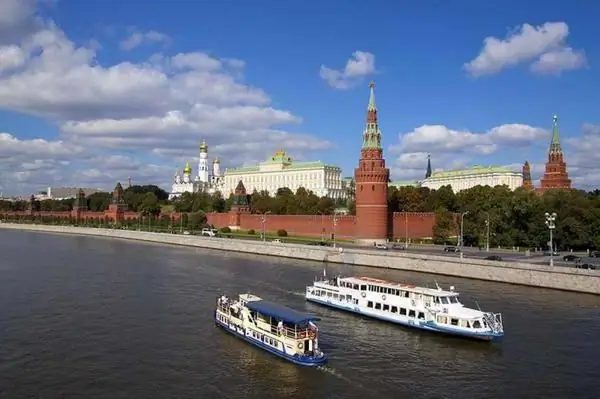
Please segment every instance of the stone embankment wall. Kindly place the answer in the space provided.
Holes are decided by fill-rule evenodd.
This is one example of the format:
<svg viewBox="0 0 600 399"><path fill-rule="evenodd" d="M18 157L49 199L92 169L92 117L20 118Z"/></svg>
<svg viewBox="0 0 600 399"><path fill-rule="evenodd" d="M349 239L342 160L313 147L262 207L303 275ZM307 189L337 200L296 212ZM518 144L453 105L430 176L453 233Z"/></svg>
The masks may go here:
<svg viewBox="0 0 600 399"><path fill-rule="evenodd" d="M9 229L38 231L65 234L86 235L125 239L213 249L301 259L394 269L460 277L563 290L596 294L600 296L600 270L584 270L571 268L542 266L520 263L486 261L482 260L453 258L431 255L390 252L379 252L357 249L344 249L341 253L330 248L282 243L262 242L231 239L132 231L63 226L31 225L0 223L0 228Z"/></svg>

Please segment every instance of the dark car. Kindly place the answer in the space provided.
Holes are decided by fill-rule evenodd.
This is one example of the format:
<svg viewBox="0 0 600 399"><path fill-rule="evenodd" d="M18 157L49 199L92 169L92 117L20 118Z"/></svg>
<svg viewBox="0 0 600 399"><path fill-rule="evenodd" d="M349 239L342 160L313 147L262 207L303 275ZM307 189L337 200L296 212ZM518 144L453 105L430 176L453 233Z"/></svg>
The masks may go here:
<svg viewBox="0 0 600 399"><path fill-rule="evenodd" d="M491 255L484 258L484 260L497 261L502 261L502 258L500 256L496 255Z"/></svg>
<svg viewBox="0 0 600 399"><path fill-rule="evenodd" d="M589 256L592 257L600 258L600 251L592 251Z"/></svg>
<svg viewBox="0 0 600 399"><path fill-rule="evenodd" d="M406 250L406 248L405 244L401 244L395 243L392 245L392 249L395 250Z"/></svg>
<svg viewBox="0 0 600 399"><path fill-rule="evenodd" d="M458 247L454 246L447 246L444 248L444 252L460 252L460 249Z"/></svg>
<svg viewBox="0 0 600 399"><path fill-rule="evenodd" d="M580 261L581 259L581 257L571 254L563 256L563 260L567 262Z"/></svg>
<svg viewBox="0 0 600 399"><path fill-rule="evenodd" d="M585 263L579 263L575 265L576 268L587 269L594 270L596 269L596 265L595 264Z"/></svg>

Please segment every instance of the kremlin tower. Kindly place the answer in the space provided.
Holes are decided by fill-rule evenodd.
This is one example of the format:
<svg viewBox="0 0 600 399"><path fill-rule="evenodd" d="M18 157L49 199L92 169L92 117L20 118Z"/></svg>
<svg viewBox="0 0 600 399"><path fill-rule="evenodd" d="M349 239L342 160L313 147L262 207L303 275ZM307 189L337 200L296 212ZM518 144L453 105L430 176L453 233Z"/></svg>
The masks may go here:
<svg viewBox="0 0 600 399"><path fill-rule="evenodd" d="M381 140L381 132L378 126L377 109L375 103L374 89L375 85L372 81L370 87L370 95L367 112L367 120L362 142L361 153L358 166L355 170L356 231L356 237L358 242L371 245L377 242L386 242L388 235L388 194L389 170L385 165Z"/></svg>
<svg viewBox="0 0 600 399"><path fill-rule="evenodd" d="M557 115L553 115L553 133L548 155L548 161L545 166L545 171L541 180L541 186L540 190L543 191L554 189L571 189L571 181L568 177L567 168L563 158L563 154L560 143L559 134L558 119Z"/></svg>

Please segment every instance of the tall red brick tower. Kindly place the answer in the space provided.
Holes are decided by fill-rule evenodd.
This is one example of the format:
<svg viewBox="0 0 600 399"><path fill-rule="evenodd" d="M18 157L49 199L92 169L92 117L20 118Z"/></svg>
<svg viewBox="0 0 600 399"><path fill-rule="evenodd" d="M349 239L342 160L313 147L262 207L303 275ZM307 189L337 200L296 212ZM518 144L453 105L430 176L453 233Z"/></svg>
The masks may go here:
<svg viewBox="0 0 600 399"><path fill-rule="evenodd" d="M370 95L367 112L367 121L363 136L360 160L358 166L355 170L356 234L357 242L371 245L375 242L385 242L388 236L388 193L389 171L385 164L381 142L381 132L378 125L377 109L375 102L374 90L375 84L370 82Z"/></svg>
<svg viewBox="0 0 600 399"><path fill-rule="evenodd" d="M533 190L534 188L531 176L531 169L530 165L528 161L525 161L525 162L522 169L523 179L523 187L527 190Z"/></svg>
<svg viewBox="0 0 600 399"><path fill-rule="evenodd" d="M548 154L548 161L545 166L545 171L543 176L541 179L541 190L543 191L553 189L571 189L571 181L568 177L567 166L563 158L563 154L560 143L559 134L558 119L557 115L553 115L553 135Z"/></svg>

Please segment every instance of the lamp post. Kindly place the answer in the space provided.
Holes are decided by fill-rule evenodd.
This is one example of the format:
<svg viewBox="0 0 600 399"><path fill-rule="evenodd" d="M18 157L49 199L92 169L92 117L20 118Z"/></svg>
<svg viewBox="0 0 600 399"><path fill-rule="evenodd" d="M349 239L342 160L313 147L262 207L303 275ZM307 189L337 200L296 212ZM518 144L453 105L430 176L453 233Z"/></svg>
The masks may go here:
<svg viewBox="0 0 600 399"><path fill-rule="evenodd" d="M263 213L262 214L261 220L262 224L262 229L263 241L266 241L266 225L267 215L271 213L271 211L267 211Z"/></svg>
<svg viewBox="0 0 600 399"><path fill-rule="evenodd" d="M406 211L406 209L404 213L405 217L405 250L409 249L408 248L408 215Z"/></svg>
<svg viewBox="0 0 600 399"><path fill-rule="evenodd" d="M490 248L490 220L489 213L487 213L486 216L486 252L489 252Z"/></svg>
<svg viewBox="0 0 600 399"><path fill-rule="evenodd" d="M463 259L463 255L464 235L464 216L468 214L469 212L470 211L466 211L462 213L461 212L460 229L460 241L459 245L460 253L460 258Z"/></svg>
<svg viewBox="0 0 600 399"><path fill-rule="evenodd" d="M333 218L333 248L336 248L336 228L338 220L337 216L338 215L334 213Z"/></svg>
<svg viewBox="0 0 600 399"><path fill-rule="evenodd" d="M324 236L325 232L324 223L324 212L319 212L321 217L321 241L322 243L325 242L325 238Z"/></svg>
<svg viewBox="0 0 600 399"><path fill-rule="evenodd" d="M556 219L557 214L553 212L553 213L549 214L551 213L546 212L544 216L545 216L545 223L549 230L550 239L549 243L550 249L550 266L553 267L554 265L554 252L553 235L553 231L556 227L555 221Z"/></svg>

